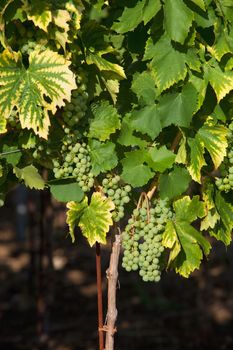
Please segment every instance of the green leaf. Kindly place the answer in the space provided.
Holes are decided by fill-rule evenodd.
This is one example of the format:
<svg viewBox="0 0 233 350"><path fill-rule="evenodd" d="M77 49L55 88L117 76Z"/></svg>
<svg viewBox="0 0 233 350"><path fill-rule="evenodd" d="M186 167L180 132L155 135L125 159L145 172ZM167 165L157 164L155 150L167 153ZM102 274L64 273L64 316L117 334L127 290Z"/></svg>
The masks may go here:
<svg viewBox="0 0 233 350"><path fill-rule="evenodd" d="M186 164L187 162L187 156L186 143L186 139L185 137L181 139L180 146L176 155L175 162L179 164Z"/></svg>
<svg viewBox="0 0 233 350"><path fill-rule="evenodd" d="M101 172L105 172L110 170L114 168L117 164L118 161L117 156L115 150L115 146L116 145L111 142L102 143L96 140L91 140L89 144L90 148L90 152L92 168L92 173L96 176L100 174Z"/></svg>
<svg viewBox="0 0 233 350"><path fill-rule="evenodd" d="M199 183L201 183L201 170L204 165L206 165L206 162L204 156L204 146L195 138L193 139L189 138L188 140L188 144L190 148L190 164L188 167L189 172L193 180Z"/></svg>
<svg viewBox="0 0 233 350"><path fill-rule="evenodd" d="M134 110L132 113L130 120L130 126L137 131L141 132L141 133L149 135L153 141L157 136L158 136L162 129L160 119L160 117L157 110L157 105L150 105L138 110Z"/></svg>
<svg viewBox="0 0 233 350"><path fill-rule="evenodd" d="M52 21L52 14L48 4L44 1L33 1L30 5L26 2L25 6L23 8L25 12L27 15L28 20L30 20L38 27L46 32L48 31L48 27L49 25Z"/></svg>
<svg viewBox="0 0 233 350"><path fill-rule="evenodd" d="M132 91L137 95L139 102L139 104L153 104L155 103L156 93L155 82L151 75L151 73L147 71L145 71L141 73L136 73L133 77L132 87Z"/></svg>
<svg viewBox="0 0 233 350"><path fill-rule="evenodd" d="M121 162L123 167L123 171L121 175L122 179L134 187L139 187L144 185L148 183L148 182L154 175L154 174L147 165L143 165L145 164L143 163L147 161L147 151L145 150L135 150L137 151L127 152L125 153L126 157Z"/></svg>
<svg viewBox="0 0 233 350"><path fill-rule="evenodd" d="M161 7L161 4L159 0L139 0L134 7L125 7L123 12L120 18L118 18L118 21L113 24L112 29L121 34L129 32L133 30L134 30L143 20L145 25L158 13Z"/></svg>
<svg viewBox="0 0 233 350"><path fill-rule="evenodd" d="M165 231L164 231L163 235L162 244L165 248L169 248L170 250L169 258L168 263L168 267L172 263L181 251L181 246L177 236L176 229L172 221L168 221L166 225Z"/></svg>
<svg viewBox="0 0 233 350"><path fill-rule="evenodd" d="M194 18L194 14L185 4L183 0L165 0L164 5L164 26L171 39L182 44L183 44L188 34Z"/></svg>
<svg viewBox="0 0 233 350"><path fill-rule="evenodd" d="M66 61L62 56L48 49L41 52L36 50L31 53L29 57L29 66L27 71L22 65L20 56L5 50L0 56L0 113L4 118L8 118L14 108L19 115L22 128L33 129L35 133L42 137L47 138L50 121L49 120L48 111L55 113L58 108L64 106L64 100L70 100L71 90L76 87L74 75L69 68L70 62ZM50 99L50 104L46 101Z"/></svg>
<svg viewBox="0 0 233 350"><path fill-rule="evenodd" d="M170 87L181 80L185 79L187 73L186 60L186 55L173 47L170 41L165 34L159 41L154 44L148 43L146 51L145 50L144 60L152 59L150 66L155 77L155 80L158 87L159 93Z"/></svg>
<svg viewBox="0 0 233 350"><path fill-rule="evenodd" d="M162 174L159 179L159 187L160 197L163 199L167 198L171 199L176 197L186 191L191 180L190 176L185 168L183 168L176 166L175 165L174 170L167 174Z"/></svg>
<svg viewBox="0 0 233 350"><path fill-rule="evenodd" d="M22 153L19 149L14 146L3 145L2 153L0 153L0 158L5 159L7 163L12 165L13 166L17 165L21 159Z"/></svg>
<svg viewBox="0 0 233 350"><path fill-rule="evenodd" d="M160 117L161 123L164 128L172 124L179 126L185 127L189 127L192 119L192 116L196 108L197 100L197 92L195 88L189 83L185 85L180 93L172 93L164 95L160 100L158 106L158 110Z"/></svg>
<svg viewBox="0 0 233 350"><path fill-rule="evenodd" d="M144 9L143 10L143 20L145 25L158 13L161 8L161 5L160 0L148 0L145 5Z"/></svg>
<svg viewBox="0 0 233 350"><path fill-rule="evenodd" d="M139 24L142 21L143 17L143 9L145 5L146 1L144 0L142 1L138 1L135 7L130 7L132 8L125 7L123 12L121 16L118 20L118 22L113 23L112 29L121 34L134 30Z"/></svg>
<svg viewBox="0 0 233 350"><path fill-rule="evenodd" d="M95 64L100 71L108 71L116 73L119 77L125 79L126 77L124 71L124 69L119 65L108 61L99 54L96 54L89 52L86 58L86 63L90 65L93 64Z"/></svg>
<svg viewBox="0 0 233 350"><path fill-rule="evenodd" d="M126 146L138 146L142 148L146 146L147 144L148 143L144 140L134 135L133 136L134 129L131 124L130 117L130 115L126 115L128 116L125 116L122 122L121 128L120 135L117 141L118 141L119 144Z"/></svg>
<svg viewBox="0 0 233 350"><path fill-rule="evenodd" d="M70 228L70 232L73 243L75 239L74 236L74 227L78 224L82 231L82 233L87 239L91 247L96 242L106 244L106 236L108 232L111 225L113 224L112 219L111 211L115 208L113 203L110 199L105 197L98 192L94 192L92 196L89 206L87 202L87 197L80 203L71 202L67 204L68 211L67 216L67 222Z"/></svg>
<svg viewBox="0 0 233 350"><path fill-rule="evenodd" d="M34 188L38 190L43 190L45 187L45 183L43 179L39 173L38 172L37 168L36 168L32 165L30 165L23 168L14 167L13 170L18 179L24 181L25 185L30 188Z"/></svg>
<svg viewBox="0 0 233 350"><path fill-rule="evenodd" d="M205 216L205 207L204 202L200 201L199 200L199 196L194 196L191 200L189 196L186 196L181 199L176 201L173 206L176 214L176 220L184 220L190 222L192 222L198 218L201 218Z"/></svg>
<svg viewBox="0 0 233 350"><path fill-rule="evenodd" d="M191 149L190 164L188 168L190 174L195 181L201 183L201 171L202 167L206 164L204 156L204 149L206 148L209 153L216 169L221 164L226 154L226 150L228 146L227 138L228 130L227 128L221 125L215 124L211 118L208 118L204 125L199 129L194 139L188 139L188 143Z"/></svg>
<svg viewBox="0 0 233 350"><path fill-rule="evenodd" d="M190 73L190 77L189 82L192 83L198 93L197 102L197 107L195 111L195 112L198 111L201 107L205 99L207 87L208 86L208 82L206 79L202 79L201 77L191 74Z"/></svg>
<svg viewBox="0 0 233 350"><path fill-rule="evenodd" d="M55 199L59 201L64 202L74 201L79 202L83 199L84 195L84 194L77 182L57 181L50 184L50 189L52 194Z"/></svg>
<svg viewBox="0 0 233 350"><path fill-rule="evenodd" d="M203 236L186 221L180 221L175 224L177 234L179 238L180 245L182 246L182 250L177 257L175 262L175 266L176 272L184 277L188 278L189 276L194 270L199 268L203 257L202 249L207 256L211 248L210 244Z"/></svg>
<svg viewBox="0 0 233 350"><path fill-rule="evenodd" d="M220 32L216 34L216 39L215 43L212 47L208 47L208 51L219 61L221 61L221 59L225 54L230 53L232 54L233 52L233 36L232 39L228 33L227 28L220 28L219 30Z"/></svg>
<svg viewBox="0 0 233 350"><path fill-rule="evenodd" d="M166 146L163 146L158 149L157 147L151 147L149 151L150 161L147 162L154 171L163 172L167 169L171 168L174 163L176 156L173 152L167 149Z"/></svg>
<svg viewBox="0 0 233 350"><path fill-rule="evenodd" d="M213 64L215 65L208 65L204 66L205 74L204 76L206 80L208 80L210 84L214 90L216 94L218 102L220 102L233 88L233 73L228 71L224 72L221 69L217 64Z"/></svg>
<svg viewBox="0 0 233 350"><path fill-rule="evenodd" d="M106 88L110 95L114 104L116 104L117 98L117 96L119 92L119 84L120 86L119 80L115 79L111 79L107 78L104 77L104 73L102 73L102 77L101 78L103 82L106 87Z"/></svg>
<svg viewBox="0 0 233 350"><path fill-rule="evenodd" d="M215 168L218 168L221 163L226 155L226 151L228 146L227 137L228 133L228 129L224 126L216 124L214 124L212 119L208 118L205 124L199 129L197 134L196 137L197 139L208 151L214 164Z"/></svg>
<svg viewBox="0 0 233 350"><path fill-rule="evenodd" d="M73 244L75 240L75 236L74 231L76 226L78 226L80 219L83 214L84 210L88 207L88 198L85 196L83 200L80 203L72 201L68 203L67 202L67 207L68 211L67 212L67 216L66 221L69 227L69 233L71 237Z"/></svg>
<svg viewBox="0 0 233 350"><path fill-rule="evenodd" d="M165 231L163 235L163 245L170 249L169 264L175 267L177 273L178 273L185 277L189 277L190 273L199 267L204 254L208 255L211 248L210 244L192 225L191 227L192 222L198 218L202 218L205 214L205 207L204 203L199 201L199 197L196 196L191 199L187 196L174 202L174 208L175 214L174 221L170 221L167 223Z"/></svg>
<svg viewBox="0 0 233 350"><path fill-rule="evenodd" d="M192 2L198 6L204 11L206 10L206 6L204 0L191 0Z"/></svg>
<svg viewBox="0 0 233 350"><path fill-rule="evenodd" d="M89 137L92 138L96 138L102 141L109 139L110 135L120 128L120 117L116 109L111 105L110 105L108 101L105 101L100 104L95 106L92 108L92 112L94 116L94 119L90 121Z"/></svg>
<svg viewBox="0 0 233 350"><path fill-rule="evenodd" d="M222 241L226 246L230 244L232 240L233 218L233 206L225 200L223 196L221 195L219 191L217 191L215 198L215 203L217 211L220 217L220 224L216 229L211 231L210 234L216 238L217 239Z"/></svg>

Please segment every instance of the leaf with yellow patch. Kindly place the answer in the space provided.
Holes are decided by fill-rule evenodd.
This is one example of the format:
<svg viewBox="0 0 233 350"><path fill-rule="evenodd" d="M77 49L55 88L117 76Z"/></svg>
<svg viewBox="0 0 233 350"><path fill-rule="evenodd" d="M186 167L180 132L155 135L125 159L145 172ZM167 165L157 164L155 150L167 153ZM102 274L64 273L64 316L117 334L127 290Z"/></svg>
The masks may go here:
<svg viewBox="0 0 233 350"><path fill-rule="evenodd" d="M92 196L90 204L88 206L87 198L86 196L81 203L71 202L67 204L68 211L67 216L67 222L70 228L70 232L73 242L74 240L74 228L77 224L81 229L83 234L87 239L91 247L96 242L106 244L106 236L108 232L111 225L113 224L111 211L115 209L113 202L98 192L94 192Z"/></svg>

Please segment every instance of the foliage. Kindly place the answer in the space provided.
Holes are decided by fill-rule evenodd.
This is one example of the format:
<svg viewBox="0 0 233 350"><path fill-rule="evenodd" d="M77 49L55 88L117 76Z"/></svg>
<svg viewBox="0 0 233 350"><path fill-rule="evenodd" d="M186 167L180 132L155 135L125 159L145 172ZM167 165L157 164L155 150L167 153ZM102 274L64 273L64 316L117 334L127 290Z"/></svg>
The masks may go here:
<svg viewBox="0 0 233 350"><path fill-rule="evenodd" d="M164 261L180 275L187 277L199 266L204 256L208 255L212 241L211 236L227 245L231 244L231 233L233 226L233 212L232 187L228 186L225 192L216 183L217 178L226 176L219 171L232 145L233 116L233 6L230 1L178 0L122 0L116 1L92 0L87 1L77 0L60 1L4 0L0 6L0 169L0 195L1 201L8 189L21 181L29 187L41 190L46 186L50 187L52 195L60 201L68 202L67 220L73 241L75 226L79 226L91 246L96 242L105 243L107 234L114 220L112 196L117 207L119 201L117 189L103 197L102 182L110 171L112 179L121 177L118 182L121 190L126 186L131 185L130 202L126 204L125 217L117 224L123 229L142 193L148 193L147 206L153 205L154 198L166 200L173 213L163 230ZM90 166L90 172L94 179L89 187L85 185L89 175L81 167ZM75 151L77 144L85 145L85 156ZM44 167L48 173L48 181L41 179ZM109 183L110 191L117 184Z"/></svg>

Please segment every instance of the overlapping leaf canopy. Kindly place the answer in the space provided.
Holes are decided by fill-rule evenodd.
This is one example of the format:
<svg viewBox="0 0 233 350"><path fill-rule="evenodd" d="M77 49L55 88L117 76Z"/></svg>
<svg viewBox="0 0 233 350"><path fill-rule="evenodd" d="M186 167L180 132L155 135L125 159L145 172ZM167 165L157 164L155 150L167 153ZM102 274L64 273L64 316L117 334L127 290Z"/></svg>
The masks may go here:
<svg viewBox="0 0 233 350"><path fill-rule="evenodd" d="M44 184L38 174L42 165L49 169L53 167L53 160L61 151L61 140L67 127L62 108L70 100L72 91L76 88L75 75L79 78L81 66L88 81L87 85L88 97L85 118L73 127L78 139L88 144L92 172L96 178L94 192L88 201L73 178L64 183L51 182L52 191L58 199L71 202L68 206L68 222L73 238L74 228L77 223L92 246L95 241L105 242L107 232L112 223L111 212L113 208L111 203L101 195L99 184L107 172L119 173L123 181L133 186L133 206L141 192L147 192L156 187L155 196L168 199L174 210L174 217L167 225L162 243L169 251L169 266L185 277L198 268L203 257L209 253L210 245L205 236L206 232L228 245L231 241L231 232L233 225L233 195L219 192L215 185L215 178L232 142L229 127L233 117L233 3L228 0L217 1L201 0L127 0L111 1L99 0L37 1L23 0L19 5L9 0L0 5L0 128L1 135L0 156L0 195L2 199L2 186L8 173L31 187L43 188ZM52 144L52 156L45 153L40 161L28 155L42 140L48 138L47 146ZM26 55L23 49L30 41L34 42L34 49ZM17 153L9 156L9 150ZM73 201L76 192L77 202Z"/></svg>

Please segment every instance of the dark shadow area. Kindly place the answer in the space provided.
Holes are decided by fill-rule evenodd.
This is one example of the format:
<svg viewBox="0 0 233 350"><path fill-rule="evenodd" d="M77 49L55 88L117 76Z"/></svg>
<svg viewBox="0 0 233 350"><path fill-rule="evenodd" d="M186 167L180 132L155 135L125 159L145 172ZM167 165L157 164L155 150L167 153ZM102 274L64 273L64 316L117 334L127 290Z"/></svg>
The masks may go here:
<svg viewBox="0 0 233 350"><path fill-rule="evenodd" d="M45 232L51 235L53 253L52 258L53 268L45 268L44 273L45 284L43 294L47 306L44 312L43 326L47 337L45 343L38 344L38 319L37 315L38 301L38 246L39 232L36 219L38 207L35 203L39 199L31 194L30 200L35 202L34 220L27 229L24 238L18 236L15 224L16 207L15 194L11 193L4 208L0 208L0 350L35 350L39 349L64 350L98 350L97 331L97 298L95 268L95 250L89 247L84 239L80 235L74 245L68 236L65 221L64 207L53 202L54 223L52 232ZM164 274L160 284L143 283L136 273L128 273L120 268L120 281L118 295L118 332L116 336L116 350L179 350L227 350L233 349L233 247L225 248L221 243L216 243L208 260L204 262L200 271L194 273L188 281L170 272ZM104 296L106 297L106 286L105 272L108 266L110 247L109 245L102 250ZM44 266L48 266L48 257L44 256Z"/></svg>

